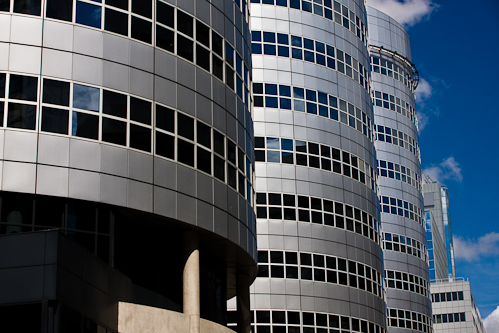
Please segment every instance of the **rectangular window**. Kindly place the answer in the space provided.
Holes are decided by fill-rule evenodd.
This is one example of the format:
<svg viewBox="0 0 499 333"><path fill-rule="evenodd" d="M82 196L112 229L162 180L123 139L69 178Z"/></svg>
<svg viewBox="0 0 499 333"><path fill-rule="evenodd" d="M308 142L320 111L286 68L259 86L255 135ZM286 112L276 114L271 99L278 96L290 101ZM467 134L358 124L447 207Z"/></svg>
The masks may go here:
<svg viewBox="0 0 499 333"><path fill-rule="evenodd" d="M44 78L43 82L43 100L42 98L43 103L53 104L58 105L65 106L69 106L70 94L70 82L57 81Z"/></svg>
<svg viewBox="0 0 499 333"><path fill-rule="evenodd" d="M76 5L76 23L88 26L97 28L101 28L101 7L87 3L82 2L77 0Z"/></svg>
<svg viewBox="0 0 499 333"><path fill-rule="evenodd" d="M127 123L125 122L103 117L102 120L102 141L116 144L126 146Z"/></svg>
<svg viewBox="0 0 499 333"><path fill-rule="evenodd" d="M72 16L73 0L47 0L46 17L71 22L72 20ZM2 1L0 0L0 4Z"/></svg>
<svg viewBox="0 0 499 333"><path fill-rule="evenodd" d="M134 16L132 16L131 25L131 37L133 38L150 44L152 40L152 23Z"/></svg>
<svg viewBox="0 0 499 333"><path fill-rule="evenodd" d="M27 105L15 103L8 103L8 110L7 127L34 130L36 122L36 105Z"/></svg>
<svg viewBox="0 0 499 333"><path fill-rule="evenodd" d="M104 29L108 31L116 33L124 36L128 36L128 14L110 9L111 8L105 8L105 12Z"/></svg>
<svg viewBox="0 0 499 333"><path fill-rule="evenodd" d="M43 107L42 112L42 121L41 130L47 132L62 134L68 134L69 114L68 110L57 109L48 107Z"/></svg>
<svg viewBox="0 0 499 333"><path fill-rule="evenodd" d="M130 147L144 151L149 152L151 151L151 129L146 127L140 126L134 124L130 124Z"/></svg>
<svg viewBox="0 0 499 333"><path fill-rule="evenodd" d="M77 112L72 112L72 127L71 131L72 135L84 138L93 139L98 140L99 124L99 118L98 116L85 113Z"/></svg>
<svg viewBox="0 0 499 333"><path fill-rule="evenodd" d="M14 12L16 13L20 13L32 15L40 16L41 10L41 0L15 0L14 3Z"/></svg>
<svg viewBox="0 0 499 333"><path fill-rule="evenodd" d="M30 101L37 101L37 88L38 78L11 74L10 77L9 98Z"/></svg>

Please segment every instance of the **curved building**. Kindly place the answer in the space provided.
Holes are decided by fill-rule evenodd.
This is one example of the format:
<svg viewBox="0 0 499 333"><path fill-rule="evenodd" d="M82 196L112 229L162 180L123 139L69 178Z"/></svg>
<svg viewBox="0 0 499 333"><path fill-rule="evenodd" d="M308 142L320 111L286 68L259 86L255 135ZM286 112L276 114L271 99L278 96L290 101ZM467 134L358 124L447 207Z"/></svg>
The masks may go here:
<svg viewBox="0 0 499 333"><path fill-rule="evenodd" d="M420 156L418 141L418 126L415 108L415 98L414 91L418 82L418 74L412 62L409 37L403 27L390 17L374 8L368 7L369 45L372 81L372 94L376 128L376 146L379 177L378 179L383 240L388 332L431 332L431 303L429 285L428 253L426 243L422 190Z"/></svg>
<svg viewBox="0 0 499 333"><path fill-rule="evenodd" d="M386 324L382 282L383 268L380 244L372 106L370 95L369 60L366 37L366 13L363 1L340 2L336 1L256 0L251 5L255 148L256 198L259 274L251 289L251 300L255 332L384 332ZM229 317L229 324L236 322Z"/></svg>
<svg viewBox="0 0 499 333"><path fill-rule="evenodd" d="M172 331L182 331L185 323L192 333L207 327L223 331L226 323L226 299L240 294L241 326L249 322L248 309L249 285L256 276L256 242L254 202L254 141L250 102L251 72L249 17L246 1L164 0L13 0L0 2L0 228L2 252L13 255L0 260L0 311L3 315L1 327L17 327L16 331L69 331L107 332L146 331L131 322L150 311L176 311L177 325ZM40 232L54 228L64 235ZM31 315L35 326L27 327ZM35 252L47 255L35 258ZM133 304L150 308L133 308Z"/></svg>

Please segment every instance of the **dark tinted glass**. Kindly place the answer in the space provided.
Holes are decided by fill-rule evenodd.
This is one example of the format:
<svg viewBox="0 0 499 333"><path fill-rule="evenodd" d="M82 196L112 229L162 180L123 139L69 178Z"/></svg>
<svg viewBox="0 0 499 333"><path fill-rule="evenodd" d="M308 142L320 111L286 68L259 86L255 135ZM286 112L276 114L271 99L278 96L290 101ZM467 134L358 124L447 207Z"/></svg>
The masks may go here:
<svg viewBox="0 0 499 333"><path fill-rule="evenodd" d="M73 112L72 117L72 135L75 136L92 139L98 139L98 130L99 120L98 116L77 112Z"/></svg>
<svg viewBox="0 0 499 333"><path fill-rule="evenodd" d="M210 31L209 27L199 21L196 21L196 40L201 43L207 47L210 47L209 39Z"/></svg>
<svg viewBox="0 0 499 333"><path fill-rule="evenodd" d="M102 117L102 140L108 142L116 144L126 146L126 122L120 121L113 119Z"/></svg>
<svg viewBox="0 0 499 333"><path fill-rule="evenodd" d="M164 24L170 27L174 28L174 9L173 7L158 0L157 3L157 22Z"/></svg>
<svg viewBox="0 0 499 333"><path fill-rule="evenodd" d="M178 161L180 162L188 165L194 167L194 146L193 144L183 140L179 139L177 140L178 144Z"/></svg>
<svg viewBox="0 0 499 333"><path fill-rule="evenodd" d="M174 154L175 148L174 137L160 132L156 132L156 154L165 157L172 159L174 159Z"/></svg>
<svg viewBox="0 0 499 333"><path fill-rule="evenodd" d="M137 98L131 97L130 100L130 119L139 122L150 125L151 123L151 103Z"/></svg>
<svg viewBox="0 0 499 333"><path fill-rule="evenodd" d="M133 16L132 15L131 37L138 40L148 43L151 43L152 38L151 35L152 23L138 18Z"/></svg>
<svg viewBox="0 0 499 333"><path fill-rule="evenodd" d="M15 0L14 3L14 12L19 13L34 15L40 16L41 6L41 0Z"/></svg>
<svg viewBox="0 0 499 333"><path fill-rule="evenodd" d="M223 41L222 37L217 34L213 31L212 32L212 50L221 57L223 56Z"/></svg>
<svg viewBox="0 0 499 333"><path fill-rule="evenodd" d="M47 107L43 107L42 114L42 121L41 130L47 132L57 133L62 134L68 134L69 112L68 110L64 110Z"/></svg>
<svg viewBox="0 0 499 333"><path fill-rule="evenodd" d="M162 27L158 25L157 27L156 25L156 46L163 49L173 53L174 51L174 32L171 30Z"/></svg>
<svg viewBox="0 0 499 333"><path fill-rule="evenodd" d="M189 39L177 34L177 54L182 57L186 59L186 60L193 61L193 41L189 40Z"/></svg>
<svg viewBox="0 0 499 333"><path fill-rule="evenodd" d="M127 96L125 95L110 91L104 90L103 95L103 113L123 118L127 118Z"/></svg>
<svg viewBox="0 0 499 333"><path fill-rule="evenodd" d="M223 156L225 156L225 146L224 144L225 140L224 136L220 133L216 131L214 131L214 151L220 155Z"/></svg>
<svg viewBox="0 0 499 333"><path fill-rule="evenodd" d="M211 148L211 128L203 123L197 122L197 143L201 144L207 148Z"/></svg>
<svg viewBox="0 0 499 333"><path fill-rule="evenodd" d="M213 54L212 57L212 74L214 75L219 79L223 81L223 61L219 58Z"/></svg>
<svg viewBox="0 0 499 333"><path fill-rule="evenodd" d="M36 106L32 105L27 105L15 103L8 103L8 110L7 127L26 129L34 130L36 121Z"/></svg>
<svg viewBox="0 0 499 333"><path fill-rule="evenodd" d="M193 17L183 12L177 10L177 30L191 37L193 37Z"/></svg>
<svg viewBox="0 0 499 333"><path fill-rule="evenodd" d="M144 151L151 152L151 129L133 124L130 124L130 147Z"/></svg>
<svg viewBox="0 0 499 333"><path fill-rule="evenodd" d="M197 65L198 65L209 72L210 70L210 52L205 48L199 45L196 45L196 61Z"/></svg>
<svg viewBox="0 0 499 333"><path fill-rule="evenodd" d="M152 0L132 0L132 12L148 18L152 18Z"/></svg>
<svg viewBox="0 0 499 333"><path fill-rule="evenodd" d="M8 11L6 12L10 11L10 0L0 0L0 11Z"/></svg>
<svg viewBox="0 0 499 333"><path fill-rule="evenodd" d="M4 73L0 73L0 98L4 98L5 96L5 86L6 74Z"/></svg>
<svg viewBox="0 0 499 333"><path fill-rule="evenodd" d="M193 140L194 140L194 119L185 115L178 113L177 117L178 123L178 135L179 135L188 139Z"/></svg>
<svg viewBox="0 0 499 333"><path fill-rule="evenodd" d="M128 8L128 0L107 0L104 2L108 5L122 9L127 10Z"/></svg>
<svg viewBox="0 0 499 333"><path fill-rule="evenodd" d="M90 4L77 1L76 4L76 23L77 23L97 28L101 28L101 7Z"/></svg>
<svg viewBox="0 0 499 333"><path fill-rule="evenodd" d="M156 105L156 127L173 133L174 131L175 119L174 121L175 112L174 110L158 105Z"/></svg>
<svg viewBox="0 0 499 333"><path fill-rule="evenodd" d="M47 0L46 16L50 18L67 21L72 22L72 10L73 0Z"/></svg>
<svg viewBox="0 0 499 333"><path fill-rule="evenodd" d="M202 171L207 172L205 173L211 174L211 152L208 151L200 147L197 147L197 168Z"/></svg>
<svg viewBox="0 0 499 333"><path fill-rule="evenodd" d="M69 106L70 94L70 83L68 82L57 81L48 79L44 79L43 84L43 103L55 104L56 105Z"/></svg>
<svg viewBox="0 0 499 333"><path fill-rule="evenodd" d="M104 29L108 31L114 32L121 35L128 36L128 14L117 11L107 8L105 10L105 16Z"/></svg>
<svg viewBox="0 0 499 333"><path fill-rule="evenodd" d="M37 85L38 79L35 77L31 77L16 75L12 74L10 77L9 98L13 99L17 99L31 101L37 101Z"/></svg>
<svg viewBox="0 0 499 333"><path fill-rule="evenodd" d="M0 102L0 126L3 126L4 112L4 102Z"/></svg>

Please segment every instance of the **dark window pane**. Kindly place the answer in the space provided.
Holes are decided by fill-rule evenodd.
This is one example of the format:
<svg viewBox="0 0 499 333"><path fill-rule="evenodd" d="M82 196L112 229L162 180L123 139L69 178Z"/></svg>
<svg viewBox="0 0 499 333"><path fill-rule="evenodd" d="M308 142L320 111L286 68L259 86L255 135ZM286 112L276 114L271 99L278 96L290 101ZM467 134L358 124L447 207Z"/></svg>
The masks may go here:
<svg viewBox="0 0 499 333"><path fill-rule="evenodd" d="M41 0L15 0L14 3L14 12L19 13L34 15L40 16L41 8Z"/></svg>
<svg viewBox="0 0 499 333"><path fill-rule="evenodd" d="M194 119L185 115L178 113L177 116L178 126L177 131L178 129L178 135L179 135L188 139L193 140L194 140Z"/></svg>
<svg viewBox="0 0 499 333"><path fill-rule="evenodd" d="M219 58L213 54L212 57L212 74L214 75L219 79L223 81L223 61Z"/></svg>
<svg viewBox="0 0 499 333"><path fill-rule="evenodd" d="M99 111L99 100L100 92L98 88L96 88L75 84L73 86L73 107L76 108L92 111Z"/></svg>
<svg viewBox="0 0 499 333"><path fill-rule="evenodd" d="M206 49L200 45L196 45L196 61L197 65L198 65L209 72L210 70L210 52Z"/></svg>
<svg viewBox="0 0 499 333"><path fill-rule="evenodd" d="M175 122L174 123L175 112L174 110L158 105L156 105L156 127L173 133L174 132L174 128Z"/></svg>
<svg viewBox="0 0 499 333"><path fill-rule="evenodd" d="M212 50L221 57L223 57L223 38L213 31L212 32Z"/></svg>
<svg viewBox="0 0 499 333"><path fill-rule="evenodd" d="M192 61L193 61L193 41L189 39L177 34L177 54L187 60Z"/></svg>
<svg viewBox="0 0 499 333"><path fill-rule="evenodd" d="M121 35L128 36L128 14L107 8L105 10L105 16L104 29Z"/></svg>
<svg viewBox="0 0 499 333"><path fill-rule="evenodd" d="M2 102L4 101L0 102L0 126L3 126L4 112L4 102Z"/></svg>
<svg viewBox="0 0 499 333"><path fill-rule="evenodd" d="M4 98L5 96L5 88L6 74L4 73L0 73L0 98ZM0 0L1 1L3 0Z"/></svg>
<svg viewBox="0 0 499 333"><path fill-rule="evenodd" d="M37 101L37 86L38 78L11 74L10 79L9 98L14 99L24 100L31 101Z"/></svg>
<svg viewBox="0 0 499 333"><path fill-rule="evenodd" d="M132 0L132 12L137 14L148 18L152 18L152 1L150 0Z"/></svg>
<svg viewBox="0 0 499 333"><path fill-rule="evenodd" d="M227 86L228 86L232 89L234 89L234 72L227 64L226 66L226 82Z"/></svg>
<svg viewBox="0 0 499 333"><path fill-rule="evenodd" d="M180 162L188 165L194 167L194 146L193 144L188 142L181 139L177 139L178 145L178 161Z"/></svg>
<svg viewBox="0 0 499 333"><path fill-rule="evenodd" d="M214 156L214 176L220 180L223 181L225 181L225 161L217 156Z"/></svg>
<svg viewBox="0 0 499 333"><path fill-rule="evenodd" d="M62 134L68 134L69 114L69 110L64 110L46 107L43 107L42 114L42 121L41 130L47 132L57 133Z"/></svg>
<svg viewBox="0 0 499 333"><path fill-rule="evenodd" d="M174 8L171 6L163 2L158 0L157 3L157 17L156 15L157 22L164 24L170 27L174 28Z"/></svg>
<svg viewBox="0 0 499 333"><path fill-rule="evenodd" d="M207 148L211 148L211 128L203 123L197 122L197 143L201 144Z"/></svg>
<svg viewBox="0 0 499 333"><path fill-rule="evenodd" d="M144 124L151 125L151 102L132 97L130 99L130 119Z"/></svg>
<svg viewBox="0 0 499 333"><path fill-rule="evenodd" d="M172 159L174 159L174 154L175 148L174 137L160 132L156 132L156 154L165 157Z"/></svg>
<svg viewBox="0 0 499 333"><path fill-rule="evenodd" d="M197 168L202 171L207 172L205 173L211 174L211 152L208 151L200 147L197 147Z"/></svg>
<svg viewBox="0 0 499 333"><path fill-rule="evenodd" d="M125 146L126 146L126 130L127 124L124 122L116 120L103 117L102 120L102 139L103 141Z"/></svg>
<svg viewBox="0 0 499 333"><path fill-rule="evenodd" d="M97 28L101 28L101 7L90 4L77 1L76 4L76 23L77 23Z"/></svg>
<svg viewBox="0 0 499 333"><path fill-rule="evenodd" d="M139 18L132 16L131 37L133 38L150 44L152 39L151 35L152 23L148 21L143 20Z"/></svg>
<svg viewBox="0 0 499 333"><path fill-rule="evenodd" d="M209 35L210 31L209 27L199 21L196 21L196 40L204 45L209 48L210 46L209 39Z"/></svg>
<svg viewBox="0 0 499 333"><path fill-rule="evenodd" d="M228 177L227 175L228 180L227 181L229 185L230 186L235 189L236 189L236 173L237 173L235 168L230 165L228 165Z"/></svg>
<svg viewBox="0 0 499 333"><path fill-rule="evenodd" d="M56 105L69 106L70 94L70 83L68 82L57 81L48 79L44 79L43 84L43 103L56 104Z"/></svg>
<svg viewBox="0 0 499 333"><path fill-rule="evenodd" d="M8 103L8 112L7 127L26 129L34 130L36 121L36 106L32 105L27 105L15 103Z"/></svg>
<svg viewBox="0 0 499 333"><path fill-rule="evenodd" d="M72 135L75 136L92 139L98 139L98 133L99 117L97 116L84 113L77 112L73 112L72 117Z"/></svg>
<svg viewBox="0 0 499 333"><path fill-rule="evenodd" d="M224 136L220 133L216 131L214 131L214 151L220 155L223 156L225 156L225 143L224 145L225 140Z"/></svg>
<svg viewBox="0 0 499 333"><path fill-rule="evenodd" d="M174 32L168 29L164 28L160 26L156 26L156 46L163 49L173 53L174 51Z"/></svg>
<svg viewBox="0 0 499 333"><path fill-rule="evenodd" d="M119 117L126 119L127 115L127 97L126 95L110 91L104 90L103 95L103 113Z"/></svg>
<svg viewBox="0 0 499 333"><path fill-rule="evenodd" d="M128 0L107 0L105 1L106 5L108 5L122 9L127 10L128 10Z"/></svg>
<svg viewBox="0 0 499 333"><path fill-rule="evenodd" d="M46 17L50 18L67 21L72 22L72 10L73 0L47 0Z"/></svg>
<svg viewBox="0 0 499 333"><path fill-rule="evenodd" d="M187 35L188 36L193 37L193 17L181 11L177 10L177 30Z"/></svg>
<svg viewBox="0 0 499 333"><path fill-rule="evenodd" d="M10 0L0 0L0 11L5 11L9 12L10 10Z"/></svg>
<svg viewBox="0 0 499 333"><path fill-rule="evenodd" d="M130 124L130 147L144 151L149 152L151 151L151 129L133 124Z"/></svg>

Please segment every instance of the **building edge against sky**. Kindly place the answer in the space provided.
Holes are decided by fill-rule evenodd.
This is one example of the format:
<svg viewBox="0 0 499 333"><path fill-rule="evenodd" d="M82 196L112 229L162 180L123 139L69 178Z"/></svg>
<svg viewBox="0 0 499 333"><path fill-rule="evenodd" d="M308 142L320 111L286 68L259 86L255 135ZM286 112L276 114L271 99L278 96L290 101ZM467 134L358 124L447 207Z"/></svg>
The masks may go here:
<svg viewBox="0 0 499 333"><path fill-rule="evenodd" d="M239 294L239 322L241 332L249 330L249 285L256 275L256 240L253 187L254 146L250 96L251 76L250 38L247 7L244 2L187 0L168 2L147 0L117 1L42 0L29 2L14 0L0 3L0 178L2 253L12 253L0 259L0 298L3 330L57 332L67 329L115 332L144 331L155 322L140 322L138 314L156 313L177 323L176 331L226 330L226 298ZM61 232L42 232L54 228Z"/></svg>

